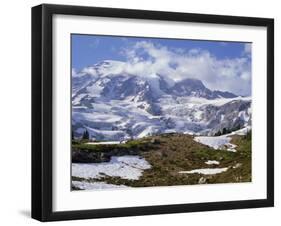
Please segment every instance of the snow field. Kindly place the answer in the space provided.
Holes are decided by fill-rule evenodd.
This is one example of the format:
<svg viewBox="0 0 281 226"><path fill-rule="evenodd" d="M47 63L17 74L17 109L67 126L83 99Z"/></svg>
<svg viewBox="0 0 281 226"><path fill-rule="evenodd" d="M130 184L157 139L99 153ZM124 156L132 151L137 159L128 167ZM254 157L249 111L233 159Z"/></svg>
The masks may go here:
<svg viewBox="0 0 281 226"><path fill-rule="evenodd" d="M144 159L138 156L122 156L120 157L112 156L110 162L100 163L72 163L72 176L89 179L90 178L101 178L105 176L120 177L124 179L133 180L138 180L144 170L151 168L151 165Z"/></svg>
<svg viewBox="0 0 281 226"><path fill-rule="evenodd" d="M83 190L87 190L104 189L108 189L115 188L113 189L120 188L124 188L128 186L122 185L118 185L108 184L104 182L95 182L93 183L77 181L72 181L72 185L73 185L78 188Z"/></svg>

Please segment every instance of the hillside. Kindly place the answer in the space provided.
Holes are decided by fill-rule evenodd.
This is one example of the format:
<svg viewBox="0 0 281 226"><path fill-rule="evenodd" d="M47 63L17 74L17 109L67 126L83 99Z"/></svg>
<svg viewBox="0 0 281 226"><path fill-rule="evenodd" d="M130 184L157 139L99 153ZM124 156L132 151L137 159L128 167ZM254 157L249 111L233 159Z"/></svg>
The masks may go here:
<svg viewBox="0 0 281 226"><path fill-rule="evenodd" d="M133 140L123 144L99 145L80 143L73 144L72 151L73 162L72 173L73 189L90 189L86 185L90 186L92 185L125 187L123 186L136 187L157 186L180 185L205 184L220 183L251 182L251 136L249 132L247 135L231 135L231 143L236 146L235 152L227 150L227 146L221 146L221 148L216 150L209 146L196 142L194 136L175 133L170 134L154 135L149 137ZM90 171L90 166L94 166L95 172ZM86 172L80 169L87 169Z"/></svg>

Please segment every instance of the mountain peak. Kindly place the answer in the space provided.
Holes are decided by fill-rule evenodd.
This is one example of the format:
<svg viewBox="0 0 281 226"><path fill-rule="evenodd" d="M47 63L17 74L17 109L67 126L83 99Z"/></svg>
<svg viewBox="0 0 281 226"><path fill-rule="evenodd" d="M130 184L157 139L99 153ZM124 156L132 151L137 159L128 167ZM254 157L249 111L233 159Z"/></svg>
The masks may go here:
<svg viewBox="0 0 281 226"><path fill-rule="evenodd" d="M209 99L208 97L212 95L212 92L204 86L204 85L201 80L191 78L187 78L176 83L175 84L174 86L170 88L170 93L177 96L192 96L201 97Z"/></svg>
<svg viewBox="0 0 281 226"><path fill-rule="evenodd" d="M155 73L144 75L140 75L135 73L131 73L127 72L126 67L126 63L121 61L113 60L104 60L91 66L85 68L78 73L73 77L75 87L82 87L83 84L89 84L90 80L94 80L97 81L104 78L107 80L112 80L108 85L110 85L110 89L105 87L106 85L101 89L105 89L103 93L104 95L108 89L113 91L117 90L121 91L121 88L133 90L128 86L133 86L135 85L139 87L139 81L147 82L150 88L153 95L161 97L164 94L172 95L178 97L188 96L193 97L198 97L207 99L226 98L231 98L238 97L234 94L229 92L225 92L217 90L213 91L209 89L205 86L201 80L194 78L188 78L178 81L174 81L170 76L166 76ZM122 94L131 93L122 89ZM130 76L131 77L139 78L137 79L130 80ZM119 87L113 87L118 84ZM78 78L83 77L85 78Z"/></svg>
<svg viewBox="0 0 281 226"><path fill-rule="evenodd" d="M100 61L99 63L94 64L94 66L110 66L118 64L126 64L124 62L115 60L102 60L104 61Z"/></svg>
<svg viewBox="0 0 281 226"><path fill-rule="evenodd" d="M174 81L171 76L159 74L152 74L140 75L136 73L129 73L124 70L124 62L106 60L89 67L85 68L79 73L84 73L84 76L72 77L72 123L75 136L81 137L81 132L87 128L90 134L97 139L104 140L121 140L130 137L135 137L144 136L149 132L158 133L162 133L174 131L183 133L190 132L205 134L218 132L220 129L225 128L231 129L244 126L250 124L251 114L250 108L251 102L240 97L235 101L229 98L237 97L234 94L217 90L213 91L207 88L200 79L192 78L187 78L180 81ZM236 112L232 109L240 109ZM191 99L196 99L193 103Z"/></svg>
<svg viewBox="0 0 281 226"><path fill-rule="evenodd" d="M202 89L206 88L201 80L193 78L186 78L188 79L181 80L181 82L179 83L184 84L188 86L192 86L193 88Z"/></svg>
<svg viewBox="0 0 281 226"><path fill-rule="evenodd" d="M234 94L229 92L217 91L219 90L213 91L211 90L206 87L201 80L192 78L188 78L177 82L174 86L170 88L170 93L177 96L188 96L199 97L207 99L226 98L231 98L238 97Z"/></svg>

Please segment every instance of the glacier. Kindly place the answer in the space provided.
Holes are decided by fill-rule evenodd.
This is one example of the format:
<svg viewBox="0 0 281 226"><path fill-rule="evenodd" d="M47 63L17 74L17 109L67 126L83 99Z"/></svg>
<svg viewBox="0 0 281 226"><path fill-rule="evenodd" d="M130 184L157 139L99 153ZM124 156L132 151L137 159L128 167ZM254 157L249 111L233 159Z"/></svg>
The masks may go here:
<svg viewBox="0 0 281 226"><path fill-rule="evenodd" d="M145 76L124 73L121 69L125 65L121 62L108 60L83 69L72 76L72 128L75 137L80 138L84 131L88 130L91 139L101 141L120 141L139 138L160 133L181 133L192 134L198 136L212 136L223 130L232 131L251 126L251 97L242 97L226 91L212 90L208 89L201 81L195 78L191 78L178 81L172 81L164 76L159 74L153 74Z"/></svg>

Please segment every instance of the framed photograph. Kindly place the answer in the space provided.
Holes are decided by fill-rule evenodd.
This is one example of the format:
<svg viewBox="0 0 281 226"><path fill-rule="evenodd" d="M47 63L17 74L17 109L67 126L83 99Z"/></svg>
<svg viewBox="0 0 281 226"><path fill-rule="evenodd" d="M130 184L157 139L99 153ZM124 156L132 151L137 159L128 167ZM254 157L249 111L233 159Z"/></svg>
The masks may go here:
<svg viewBox="0 0 281 226"><path fill-rule="evenodd" d="M32 8L32 217L41 221L47 221L157 214L264 207L274 206L274 19L183 13L43 4Z"/></svg>

